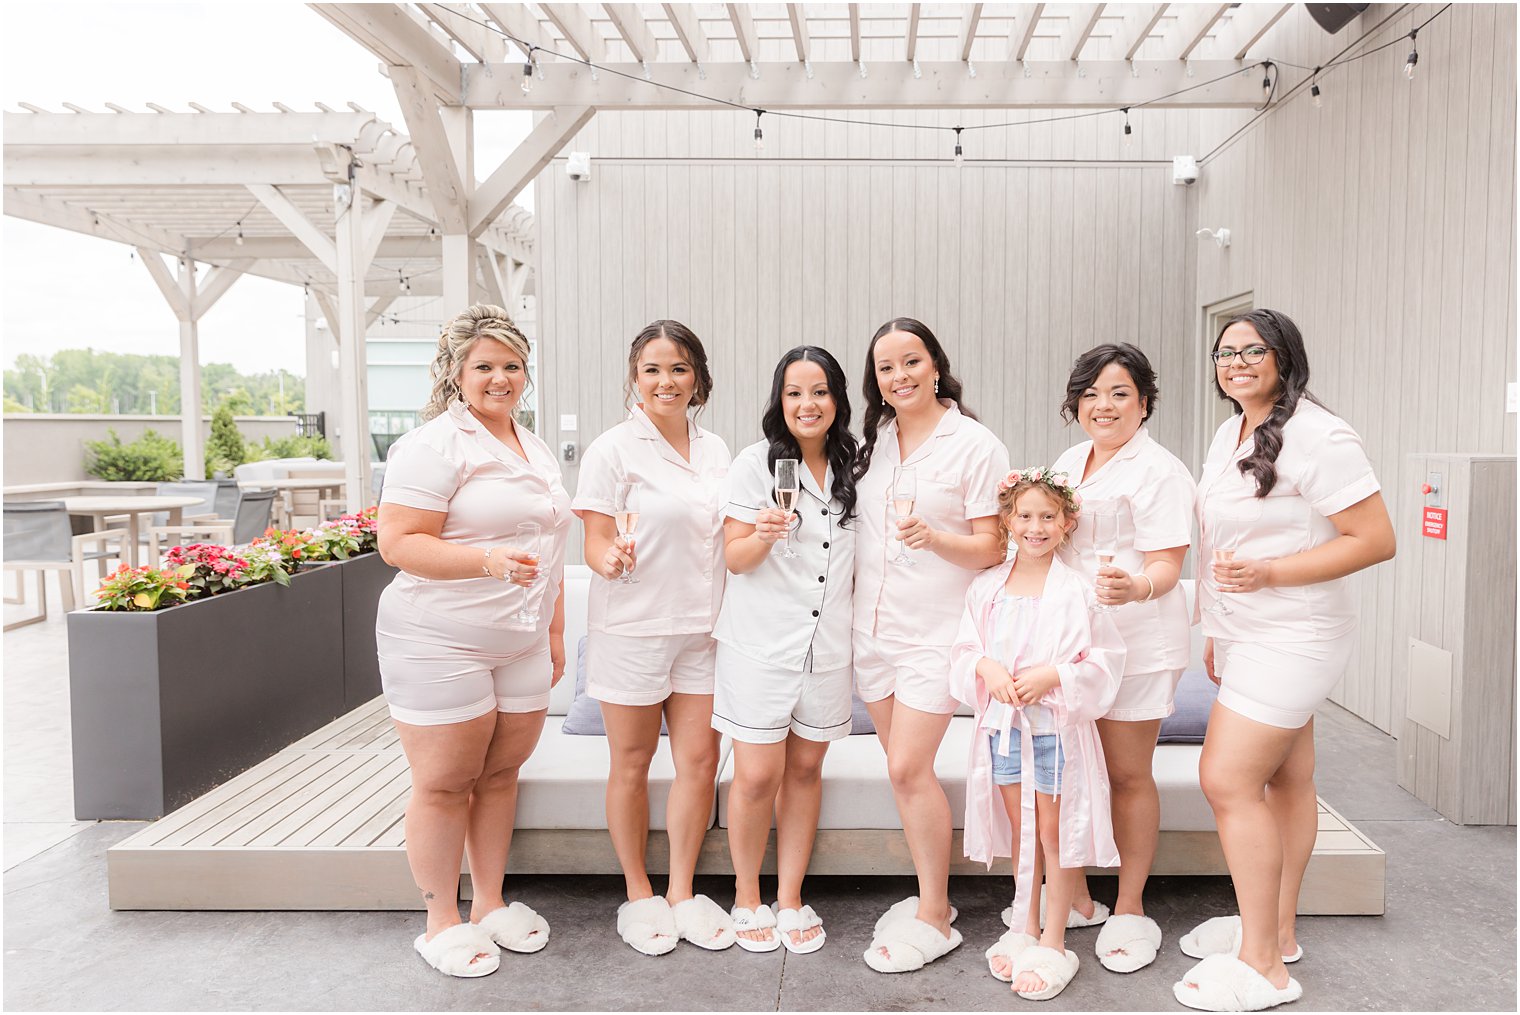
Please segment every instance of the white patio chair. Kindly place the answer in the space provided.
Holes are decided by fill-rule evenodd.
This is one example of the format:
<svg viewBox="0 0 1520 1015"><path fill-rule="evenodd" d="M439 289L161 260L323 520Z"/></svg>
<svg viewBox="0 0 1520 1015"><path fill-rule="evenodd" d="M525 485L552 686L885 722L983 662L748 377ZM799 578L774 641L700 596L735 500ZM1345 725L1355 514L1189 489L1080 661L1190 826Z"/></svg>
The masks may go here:
<svg viewBox="0 0 1520 1015"><path fill-rule="evenodd" d="M5 557L4 570L17 572L18 602L24 599L24 573L35 570L38 577L38 615L4 625L4 632L47 619L46 571L58 571L63 604L66 612L88 602L84 574L84 563L96 560L104 576L104 559L124 560L126 537L125 530L109 529L74 536L66 508L62 501L6 503L3 508Z"/></svg>

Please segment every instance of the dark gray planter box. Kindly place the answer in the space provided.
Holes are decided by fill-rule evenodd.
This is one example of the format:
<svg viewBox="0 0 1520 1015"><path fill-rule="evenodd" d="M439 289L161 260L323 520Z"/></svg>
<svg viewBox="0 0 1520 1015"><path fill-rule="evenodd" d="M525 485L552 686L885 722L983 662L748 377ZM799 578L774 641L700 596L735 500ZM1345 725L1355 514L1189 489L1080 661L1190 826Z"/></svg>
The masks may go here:
<svg viewBox="0 0 1520 1015"><path fill-rule="evenodd" d="M295 574L288 589L270 583L151 613L77 611L68 615L71 715L76 818L80 819L158 819L345 713L343 649L343 578L338 567L323 567Z"/></svg>
<svg viewBox="0 0 1520 1015"><path fill-rule="evenodd" d="M378 599L399 570L385 563L377 552L370 552L339 563L336 567L342 577L343 587L344 706L349 711L365 704L381 694L381 683L378 665L375 632Z"/></svg>

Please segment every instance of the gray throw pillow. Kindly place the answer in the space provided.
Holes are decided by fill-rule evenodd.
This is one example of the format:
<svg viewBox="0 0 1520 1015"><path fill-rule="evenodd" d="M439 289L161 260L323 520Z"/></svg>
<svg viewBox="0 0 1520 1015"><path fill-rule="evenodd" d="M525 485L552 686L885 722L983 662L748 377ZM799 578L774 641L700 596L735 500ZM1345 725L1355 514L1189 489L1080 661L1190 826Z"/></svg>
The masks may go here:
<svg viewBox="0 0 1520 1015"><path fill-rule="evenodd" d="M561 726L561 732L569 735L606 736L600 702L586 694L586 655L587 639L584 635L578 642L574 698ZM668 731L662 718L660 735L668 735Z"/></svg>
<svg viewBox="0 0 1520 1015"><path fill-rule="evenodd" d="M1175 712L1162 720L1157 743L1176 743L1199 744L1204 741L1210 712L1218 693L1218 687L1210 680L1203 669L1193 669L1185 672L1180 680L1175 696Z"/></svg>

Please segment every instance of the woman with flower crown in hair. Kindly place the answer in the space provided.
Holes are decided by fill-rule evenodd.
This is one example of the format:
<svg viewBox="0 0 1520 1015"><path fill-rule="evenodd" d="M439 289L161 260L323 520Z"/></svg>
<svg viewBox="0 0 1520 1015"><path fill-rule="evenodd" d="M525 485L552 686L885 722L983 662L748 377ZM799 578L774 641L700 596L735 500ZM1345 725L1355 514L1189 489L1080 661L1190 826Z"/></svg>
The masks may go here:
<svg viewBox="0 0 1520 1015"><path fill-rule="evenodd" d="M1081 502L1067 475L1039 467L1009 472L998 484L999 535L1012 554L1006 562L975 577L967 592L959 632L951 654L950 692L977 714L969 761L964 828L964 855L990 865L997 856L1013 856L1017 875L1012 928L986 952L991 972L1026 1000L1048 1000L1060 994L1078 970L1078 956L1065 948L1066 921L1052 918L1041 930L1036 895L1043 865L1050 913L1063 914L1070 910L1084 866L1116 866L1105 761L1095 722L1111 708L1124 669L1125 647L1109 614L1089 611L1089 583L1055 554L1077 526Z"/></svg>

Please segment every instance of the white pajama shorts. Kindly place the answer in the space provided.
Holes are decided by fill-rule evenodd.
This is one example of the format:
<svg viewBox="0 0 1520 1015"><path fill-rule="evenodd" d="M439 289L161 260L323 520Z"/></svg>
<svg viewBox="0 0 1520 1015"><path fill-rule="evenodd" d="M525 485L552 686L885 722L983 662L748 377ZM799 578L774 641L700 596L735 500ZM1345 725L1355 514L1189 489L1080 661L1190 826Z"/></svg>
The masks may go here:
<svg viewBox="0 0 1520 1015"><path fill-rule="evenodd" d="M1342 678L1356 643L1355 632L1331 640L1266 644L1215 639L1214 673L1221 678L1218 704L1254 721L1285 729L1303 728Z"/></svg>
<svg viewBox="0 0 1520 1015"><path fill-rule="evenodd" d="M553 673L547 631L526 632L466 625L437 614L423 612L408 604L390 587L382 593L377 611L376 642L383 692L393 719L411 725L441 725L465 722L493 712L526 713L548 708Z"/></svg>
<svg viewBox="0 0 1520 1015"><path fill-rule="evenodd" d="M809 740L824 742L849 736L851 726L851 671L849 667L819 672L811 670L811 656L801 673L760 662L719 642L717 649L712 727L738 741L751 744L783 743L790 732Z"/></svg>
<svg viewBox="0 0 1520 1015"><path fill-rule="evenodd" d="M1172 715L1175 710L1175 693L1183 672L1182 668L1144 673L1124 674L1114 704L1103 718L1107 720L1135 722L1162 719Z"/></svg>
<svg viewBox="0 0 1520 1015"><path fill-rule="evenodd" d="M586 665L587 669L586 692L590 698L606 703L635 706L659 704L673 693L704 695L713 695L716 643L709 633L644 636L619 635L592 631L587 636Z"/></svg>
<svg viewBox="0 0 1520 1015"><path fill-rule="evenodd" d="M955 712L959 704L949 692L950 646L914 644L878 637L855 629L852 634L853 664L856 690L863 702L871 703L893 696L905 705L926 713L947 714Z"/></svg>

